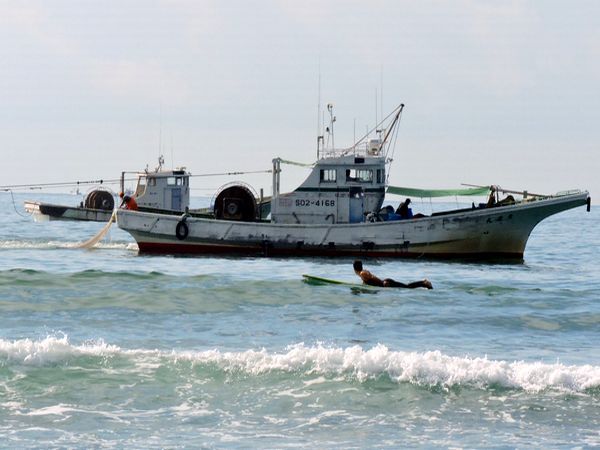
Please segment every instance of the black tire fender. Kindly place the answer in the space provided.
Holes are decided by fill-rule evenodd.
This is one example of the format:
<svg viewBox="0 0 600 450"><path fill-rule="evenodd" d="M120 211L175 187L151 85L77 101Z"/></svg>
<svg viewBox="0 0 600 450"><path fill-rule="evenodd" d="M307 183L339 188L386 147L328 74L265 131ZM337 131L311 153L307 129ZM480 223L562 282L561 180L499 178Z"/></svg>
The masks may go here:
<svg viewBox="0 0 600 450"><path fill-rule="evenodd" d="M187 224L184 220L180 220L177 224L175 232L176 236L179 240L185 240L187 237L189 233L189 228Z"/></svg>

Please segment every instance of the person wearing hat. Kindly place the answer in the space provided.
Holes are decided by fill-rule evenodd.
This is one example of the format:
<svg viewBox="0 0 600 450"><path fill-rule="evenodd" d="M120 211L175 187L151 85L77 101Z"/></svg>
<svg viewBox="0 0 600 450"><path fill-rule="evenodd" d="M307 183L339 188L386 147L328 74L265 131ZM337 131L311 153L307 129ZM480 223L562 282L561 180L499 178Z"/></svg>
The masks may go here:
<svg viewBox="0 0 600 450"><path fill-rule="evenodd" d="M132 196L126 195L122 192L121 191L119 195L121 199L122 197L122 202L120 206L120 208L122 208L132 210L138 210L138 206L136 201L135 200Z"/></svg>

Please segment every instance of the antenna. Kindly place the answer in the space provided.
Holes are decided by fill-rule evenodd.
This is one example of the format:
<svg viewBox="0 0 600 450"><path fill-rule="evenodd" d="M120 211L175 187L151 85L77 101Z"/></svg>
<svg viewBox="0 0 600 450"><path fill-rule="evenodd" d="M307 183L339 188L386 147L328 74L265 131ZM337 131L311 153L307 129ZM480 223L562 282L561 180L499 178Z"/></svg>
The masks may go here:
<svg viewBox="0 0 600 450"><path fill-rule="evenodd" d="M162 158L162 153L163 155L162 148L162 105L161 103L159 110L159 143L158 148L159 152L159 158Z"/></svg>
<svg viewBox="0 0 600 450"><path fill-rule="evenodd" d="M174 147L173 136L172 131L170 136L171 138L171 158L172 170L174 170L174 155L173 157L174 151Z"/></svg>
<svg viewBox="0 0 600 450"><path fill-rule="evenodd" d="M330 116L330 127L328 127L328 131L330 131L331 139L331 144L332 142L331 149L335 151L334 138L334 122L336 121L336 117L333 114L333 104L329 103L327 106Z"/></svg>
<svg viewBox="0 0 600 450"><path fill-rule="evenodd" d="M381 64L380 71L380 117L384 118L383 117L383 70L383 64Z"/></svg>
<svg viewBox="0 0 600 450"><path fill-rule="evenodd" d="M320 117L321 109L320 105L321 95L321 65L320 58L319 56L318 67L318 95L317 118L317 160L319 159L320 147L320 141L324 138L321 134L320 121Z"/></svg>
<svg viewBox="0 0 600 450"><path fill-rule="evenodd" d="M378 123L379 125L378 114L378 92L376 87L375 92L375 121L376 127Z"/></svg>

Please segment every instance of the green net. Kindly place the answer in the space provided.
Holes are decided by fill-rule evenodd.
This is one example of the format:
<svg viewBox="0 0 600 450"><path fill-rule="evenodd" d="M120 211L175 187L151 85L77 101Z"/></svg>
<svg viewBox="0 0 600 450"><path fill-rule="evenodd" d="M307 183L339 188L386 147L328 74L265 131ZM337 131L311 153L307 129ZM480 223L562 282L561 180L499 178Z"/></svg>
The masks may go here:
<svg viewBox="0 0 600 450"><path fill-rule="evenodd" d="M490 187L463 188L463 189L432 189L431 190L392 186L388 186L387 191L388 194L393 194L411 197L424 198L439 197L462 196L480 196L487 195L490 191Z"/></svg>

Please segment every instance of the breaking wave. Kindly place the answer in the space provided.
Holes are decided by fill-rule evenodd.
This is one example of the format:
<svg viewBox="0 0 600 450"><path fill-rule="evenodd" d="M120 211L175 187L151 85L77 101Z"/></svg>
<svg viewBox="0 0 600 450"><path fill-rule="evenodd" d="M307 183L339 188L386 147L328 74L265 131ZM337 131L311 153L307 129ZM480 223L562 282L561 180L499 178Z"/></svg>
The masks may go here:
<svg viewBox="0 0 600 450"><path fill-rule="evenodd" d="M447 389L458 387L469 387L477 389L501 388L521 390L532 393L544 391L555 391L563 393L596 393L600 386L600 366L584 365L565 365L558 362L551 364L539 362L490 360L486 357L448 356L439 351L417 352L392 351L381 343L367 350L357 345L345 348L298 344L290 346L280 353L264 350L249 350L237 352L229 352L216 349L200 351L125 349L99 341L76 344L70 343L67 336L51 336L40 340L22 339L13 341L0 339L0 366L36 366L76 364L78 358L85 357L88 364L106 369L111 366L111 359L119 360L118 365L125 363L138 367L167 367L191 366L196 370L204 369L225 373L239 373L250 376L258 377L274 373L290 374L294 376L320 376L336 378L343 377L346 381L362 383L383 378L395 383L406 383L427 388L436 387Z"/></svg>

